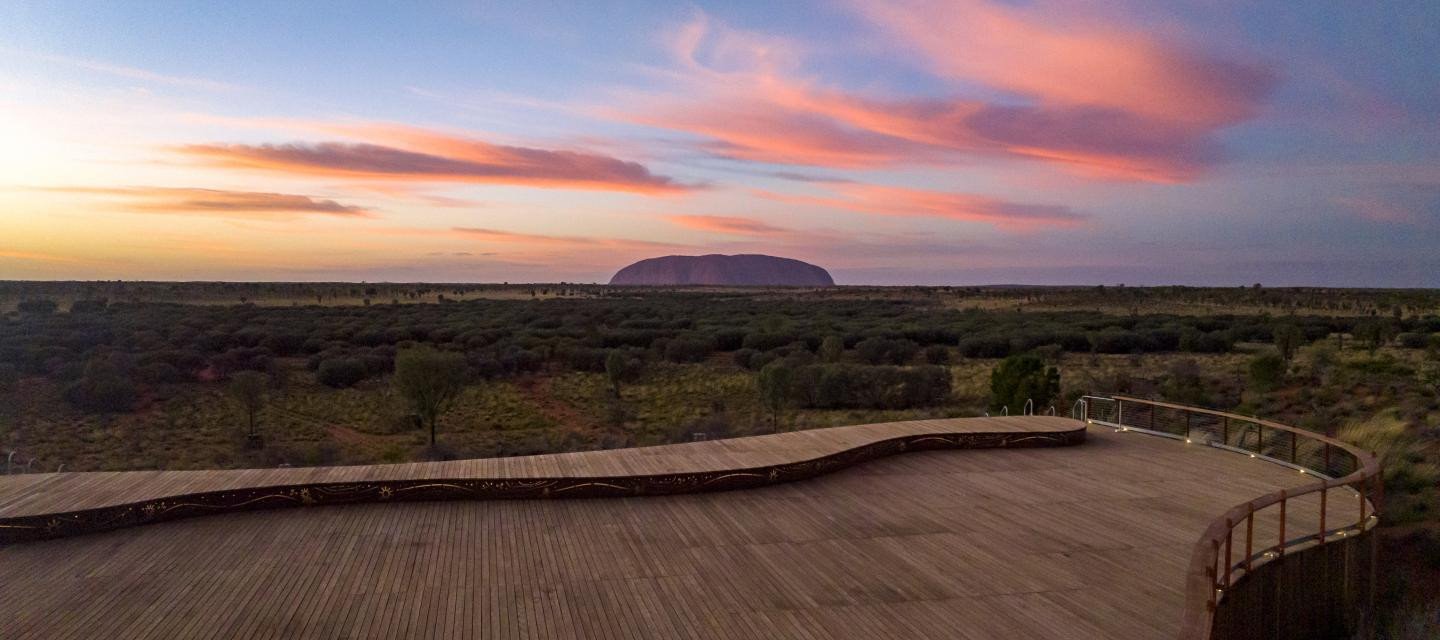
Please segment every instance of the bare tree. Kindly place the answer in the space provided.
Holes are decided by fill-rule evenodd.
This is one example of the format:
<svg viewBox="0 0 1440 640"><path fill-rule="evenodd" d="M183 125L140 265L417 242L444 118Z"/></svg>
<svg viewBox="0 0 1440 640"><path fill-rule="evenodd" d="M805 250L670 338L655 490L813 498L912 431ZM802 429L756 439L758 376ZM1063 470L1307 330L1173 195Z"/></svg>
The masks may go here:
<svg viewBox="0 0 1440 640"><path fill-rule="evenodd" d="M790 401L794 376L794 370L782 362L772 362L761 369L757 377L757 384L762 405L771 411L772 426L778 431L781 414Z"/></svg>
<svg viewBox="0 0 1440 640"><path fill-rule="evenodd" d="M463 354L439 351L426 347L403 350L396 356L394 382L401 396L406 399L413 411L429 429L431 447L436 444L436 426L438 419L449 407L464 387L466 368Z"/></svg>
<svg viewBox="0 0 1440 640"><path fill-rule="evenodd" d="M1292 361L1297 350L1305 341L1304 333L1295 325L1287 323L1282 323L1273 329L1273 341L1282 359L1287 363Z"/></svg>
<svg viewBox="0 0 1440 640"><path fill-rule="evenodd" d="M258 447L262 442L256 430L256 417L265 405L269 383L266 375L253 371L242 371L232 376L228 389L228 394L247 415L247 442L252 446Z"/></svg>

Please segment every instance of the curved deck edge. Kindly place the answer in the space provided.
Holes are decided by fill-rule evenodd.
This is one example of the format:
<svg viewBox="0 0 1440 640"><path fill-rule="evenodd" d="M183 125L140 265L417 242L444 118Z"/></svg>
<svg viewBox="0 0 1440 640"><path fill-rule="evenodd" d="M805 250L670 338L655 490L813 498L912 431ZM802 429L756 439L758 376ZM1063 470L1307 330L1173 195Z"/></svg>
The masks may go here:
<svg viewBox="0 0 1440 640"><path fill-rule="evenodd" d="M532 499L655 496L756 488L817 477L873 460L909 451L1073 446L1085 442L1086 425L1079 421L1073 429L1035 432L970 432L914 434L880 440L819 457L780 464L723 470L644 475L579 477L483 478L432 478L276 485L185 494L74 511L37 514L0 519L0 545L74 536L207 515L280 508L365 503L454 500Z"/></svg>

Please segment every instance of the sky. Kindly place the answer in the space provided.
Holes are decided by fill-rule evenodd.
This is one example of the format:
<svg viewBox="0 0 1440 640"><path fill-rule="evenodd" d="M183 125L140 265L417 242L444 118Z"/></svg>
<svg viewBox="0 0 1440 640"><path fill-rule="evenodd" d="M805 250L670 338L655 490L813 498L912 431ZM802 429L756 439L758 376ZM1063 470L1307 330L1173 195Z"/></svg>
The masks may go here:
<svg viewBox="0 0 1440 640"><path fill-rule="evenodd" d="M660 255L762 253L803 259L829 269L839 284L1068 284L1440 287L1440 4L1432 0L1150 1L959 0L463 2L40 2L0 1L0 279L537 282L604 282L629 261Z"/></svg>

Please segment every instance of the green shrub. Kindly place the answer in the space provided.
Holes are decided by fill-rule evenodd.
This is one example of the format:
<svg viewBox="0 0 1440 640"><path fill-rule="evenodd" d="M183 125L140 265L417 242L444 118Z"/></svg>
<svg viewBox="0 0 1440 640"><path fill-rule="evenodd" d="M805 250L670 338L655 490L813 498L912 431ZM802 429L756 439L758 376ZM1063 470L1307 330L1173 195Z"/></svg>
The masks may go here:
<svg viewBox="0 0 1440 640"><path fill-rule="evenodd" d="M320 362L316 372L316 378L319 383L335 388L343 388L352 386L367 377L367 371L364 364L358 360L350 358L332 358Z"/></svg>
<svg viewBox="0 0 1440 640"><path fill-rule="evenodd" d="M131 409L138 398L138 391L134 384L120 374L114 364L102 359L93 359L85 368L84 375L77 381L66 388L64 392L65 399L78 409L89 412L100 413L123 412Z"/></svg>
<svg viewBox="0 0 1440 640"><path fill-rule="evenodd" d="M52 314L56 311L57 305L55 301L47 299L30 299L18 303L17 309L21 314L38 315L48 315Z"/></svg>
<svg viewBox="0 0 1440 640"><path fill-rule="evenodd" d="M1424 349L1427 345L1427 335L1419 333L1402 333L1397 336L1397 343L1402 347L1412 349Z"/></svg>
<svg viewBox="0 0 1440 640"><path fill-rule="evenodd" d="M707 337L688 336L672 339L665 345L665 358L672 362L687 363L704 362L715 349L715 341Z"/></svg>
<svg viewBox="0 0 1440 640"><path fill-rule="evenodd" d="M940 345L931 345L924 350L924 358L928 364L937 365L944 365L949 364L951 359L949 349Z"/></svg>
<svg viewBox="0 0 1440 640"><path fill-rule="evenodd" d="M1060 373L1056 367L1046 367L1042 359L1032 353L1008 357L991 371L991 411L997 411L1006 406L1016 409L1023 407L1028 400L1033 400L1036 407L1050 404L1060 393Z"/></svg>
<svg viewBox="0 0 1440 640"><path fill-rule="evenodd" d="M877 337L873 337L861 341L855 347L856 354L863 361L871 365L888 364L899 365L906 364L914 358L919 349L918 344L913 341L904 339L898 340Z"/></svg>
<svg viewBox="0 0 1440 640"><path fill-rule="evenodd" d="M1285 361L1278 353L1268 352L1253 357L1250 361L1248 371L1250 388L1258 392L1265 393L1277 389L1283 382L1287 366Z"/></svg>
<svg viewBox="0 0 1440 640"><path fill-rule="evenodd" d="M18 386L19 374L18 369L12 364L8 363L0 363L0 394L6 394L14 390Z"/></svg>

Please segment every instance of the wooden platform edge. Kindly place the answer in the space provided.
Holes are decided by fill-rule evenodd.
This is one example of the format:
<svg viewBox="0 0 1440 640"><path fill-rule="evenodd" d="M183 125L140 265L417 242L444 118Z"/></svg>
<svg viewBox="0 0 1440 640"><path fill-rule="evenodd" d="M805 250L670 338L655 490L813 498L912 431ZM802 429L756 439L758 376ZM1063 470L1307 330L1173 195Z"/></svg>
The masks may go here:
<svg viewBox="0 0 1440 640"><path fill-rule="evenodd" d="M279 485L185 494L83 510L29 515L0 519L0 545L67 537L199 516L279 508L364 503L452 500L534 499L655 496L755 488L817 477L876 459L910 451L1074 446L1085 442L1086 426L1079 422L1074 429L1038 432L970 432L915 434L884 439L820 457L772 465L724 470L648 475L547 478L441 478Z"/></svg>

